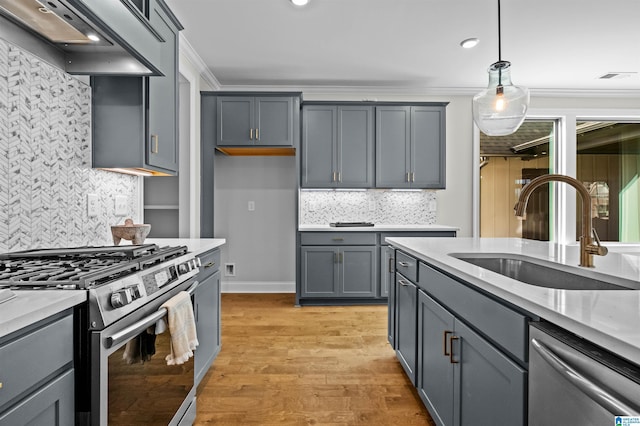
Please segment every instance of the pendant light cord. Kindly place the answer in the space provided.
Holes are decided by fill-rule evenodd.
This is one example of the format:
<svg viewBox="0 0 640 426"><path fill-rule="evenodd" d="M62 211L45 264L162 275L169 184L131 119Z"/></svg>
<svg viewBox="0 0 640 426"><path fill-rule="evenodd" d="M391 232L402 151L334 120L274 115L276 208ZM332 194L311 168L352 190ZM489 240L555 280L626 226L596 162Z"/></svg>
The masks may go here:
<svg viewBox="0 0 640 426"><path fill-rule="evenodd" d="M501 4L500 0L498 0L498 44L499 62L503 61L502 60L501 55Z"/></svg>

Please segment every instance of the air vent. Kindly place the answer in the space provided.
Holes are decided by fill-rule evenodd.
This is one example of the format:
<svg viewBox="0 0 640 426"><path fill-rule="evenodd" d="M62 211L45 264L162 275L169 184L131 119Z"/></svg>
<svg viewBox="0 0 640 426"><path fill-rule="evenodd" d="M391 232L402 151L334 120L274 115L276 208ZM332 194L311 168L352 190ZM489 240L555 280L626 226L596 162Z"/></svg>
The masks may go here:
<svg viewBox="0 0 640 426"><path fill-rule="evenodd" d="M636 72L610 72L608 73L603 75L599 77L598 78L598 79L609 80L627 79L632 78L637 79L638 77L638 73Z"/></svg>

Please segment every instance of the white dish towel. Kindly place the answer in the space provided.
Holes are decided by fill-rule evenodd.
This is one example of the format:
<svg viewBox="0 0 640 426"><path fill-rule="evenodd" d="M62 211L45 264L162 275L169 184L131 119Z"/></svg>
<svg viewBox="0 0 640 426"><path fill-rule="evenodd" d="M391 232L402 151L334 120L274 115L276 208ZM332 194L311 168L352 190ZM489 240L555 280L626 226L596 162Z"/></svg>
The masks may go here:
<svg viewBox="0 0 640 426"><path fill-rule="evenodd" d="M197 347L199 343L197 339L196 328L191 298L186 291L181 291L162 305L167 311L169 330L171 337L171 353L165 357L168 365L177 365L185 363L189 358L193 356L193 350Z"/></svg>

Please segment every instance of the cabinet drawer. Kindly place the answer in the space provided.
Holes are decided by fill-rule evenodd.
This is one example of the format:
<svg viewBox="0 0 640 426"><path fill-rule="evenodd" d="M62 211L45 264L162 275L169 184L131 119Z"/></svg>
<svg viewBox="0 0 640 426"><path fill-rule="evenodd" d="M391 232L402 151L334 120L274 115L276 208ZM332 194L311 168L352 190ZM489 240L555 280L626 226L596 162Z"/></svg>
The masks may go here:
<svg viewBox="0 0 640 426"><path fill-rule="evenodd" d="M73 321L72 316L68 315L41 328L0 347L0 360L2 360L2 368L0 372L0 382L2 386L0 394L0 407L28 389L62 369L70 367L73 361Z"/></svg>
<svg viewBox="0 0 640 426"><path fill-rule="evenodd" d="M396 250L396 259L395 263L396 271L400 273L410 280L415 283L417 282L418 263L416 259L406 254Z"/></svg>
<svg viewBox="0 0 640 426"><path fill-rule="evenodd" d="M515 311L460 282L449 277L425 264L420 263L418 286L466 322L523 362L527 362L528 328L529 317Z"/></svg>
<svg viewBox="0 0 640 426"><path fill-rule="evenodd" d="M397 232L389 232L381 233L380 244L383 245L388 245L385 238L393 238L416 237L456 237L456 231L399 231Z"/></svg>
<svg viewBox="0 0 640 426"><path fill-rule="evenodd" d="M302 245L376 245L377 240L375 233L351 232L308 232L301 233L300 240Z"/></svg>
<svg viewBox="0 0 640 426"><path fill-rule="evenodd" d="M219 249L214 250L203 253L198 256L200 258L201 264L199 275L199 279L203 280L216 272L220 267L220 258L221 254Z"/></svg>

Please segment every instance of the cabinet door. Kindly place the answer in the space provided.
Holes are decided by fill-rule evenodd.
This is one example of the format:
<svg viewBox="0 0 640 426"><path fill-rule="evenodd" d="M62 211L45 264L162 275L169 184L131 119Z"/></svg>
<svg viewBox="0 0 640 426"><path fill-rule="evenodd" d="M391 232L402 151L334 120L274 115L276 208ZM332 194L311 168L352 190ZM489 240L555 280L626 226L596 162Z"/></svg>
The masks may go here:
<svg viewBox="0 0 640 426"><path fill-rule="evenodd" d="M380 248L380 257L381 261L380 276L381 281L380 286L381 289L380 294L381 297L388 297L388 341L393 349L395 349L395 337L396 333L395 328L396 323L395 314L395 267L395 250L389 246L384 246Z"/></svg>
<svg viewBox="0 0 640 426"><path fill-rule="evenodd" d="M338 186L350 188L370 188L374 186L374 170L373 107L367 106L339 106L337 110L337 139L338 143L337 156L337 166L335 170L338 174Z"/></svg>
<svg viewBox="0 0 640 426"><path fill-rule="evenodd" d="M415 188L445 188L445 116L443 107L411 106L411 167L411 186Z"/></svg>
<svg viewBox="0 0 640 426"><path fill-rule="evenodd" d="M418 376L416 385L420 396L431 415L438 425L453 425L454 411L454 365L448 355L451 350L451 343L449 339L453 334L455 323L454 316L422 291L418 291L418 357L417 366Z"/></svg>
<svg viewBox="0 0 640 426"><path fill-rule="evenodd" d="M0 414L0 426L30 425L37 426L62 425L73 425L75 420L74 399L74 370L71 369L49 383L43 386L22 400L8 411Z"/></svg>
<svg viewBox="0 0 640 426"><path fill-rule="evenodd" d="M221 96L217 98L217 145L224 146L231 146L254 145L255 131L253 124L255 110L254 101L254 97L232 96Z"/></svg>
<svg viewBox="0 0 640 426"><path fill-rule="evenodd" d="M344 297L376 297L376 277L377 273L376 262L376 247L352 246L354 247L341 247L338 254L339 258L339 271L340 295Z"/></svg>
<svg viewBox="0 0 640 426"><path fill-rule="evenodd" d="M333 247L319 247L301 247L301 297L336 297L339 293L339 288L338 284L339 280L337 264L338 260L338 249Z"/></svg>
<svg viewBox="0 0 640 426"><path fill-rule="evenodd" d="M256 117L254 139L256 145L267 146L294 146L293 111L293 98L289 97L255 97Z"/></svg>
<svg viewBox="0 0 640 426"><path fill-rule="evenodd" d="M161 8L152 2L149 18L151 23L164 39L166 45L161 51L162 68L165 74L164 76L147 77L148 89L147 97L148 101L148 132L146 137L147 141L147 161L149 165L174 171L178 171L178 154L179 150L178 133L178 82L177 78L178 68L178 33L174 26Z"/></svg>
<svg viewBox="0 0 640 426"><path fill-rule="evenodd" d="M391 188L401 188L410 186L408 175L410 171L410 107L394 106L378 106L376 110L376 177L375 181L376 187Z"/></svg>
<svg viewBox="0 0 640 426"><path fill-rule="evenodd" d="M206 373L213 362L220 349L221 342L220 337L220 271L217 271L200 282L195 293L195 307L194 312L196 324L196 328L199 344L194 354L195 384L197 386Z"/></svg>
<svg viewBox="0 0 640 426"><path fill-rule="evenodd" d="M456 365L454 383L456 388L455 393L455 425L525 425L525 400L527 381L527 372L508 358L485 340L460 321L456 321L456 334L459 338L460 346L460 363Z"/></svg>
<svg viewBox="0 0 640 426"><path fill-rule="evenodd" d="M302 113L303 127L301 165L301 186L321 188L326 187L335 187L334 177L336 158L337 134L337 108L333 106L325 106L309 105L303 107Z"/></svg>
<svg viewBox="0 0 640 426"><path fill-rule="evenodd" d="M417 286L400 274L396 274L396 319L397 323L396 328L397 332L396 337L396 355L410 380L412 384L416 384L417 329Z"/></svg>

